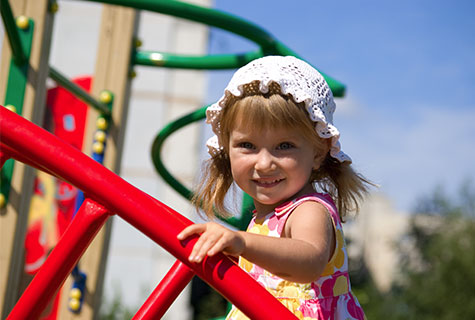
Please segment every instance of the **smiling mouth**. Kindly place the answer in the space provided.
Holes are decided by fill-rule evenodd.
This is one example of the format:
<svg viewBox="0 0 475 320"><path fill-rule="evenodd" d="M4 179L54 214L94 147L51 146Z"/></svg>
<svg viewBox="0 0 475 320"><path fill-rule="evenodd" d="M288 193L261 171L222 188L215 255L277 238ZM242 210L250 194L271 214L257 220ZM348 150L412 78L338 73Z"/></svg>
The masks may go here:
<svg viewBox="0 0 475 320"><path fill-rule="evenodd" d="M256 180L258 179L252 181L258 186L263 187L269 188L267 187L272 187L278 184L285 179L264 180Z"/></svg>

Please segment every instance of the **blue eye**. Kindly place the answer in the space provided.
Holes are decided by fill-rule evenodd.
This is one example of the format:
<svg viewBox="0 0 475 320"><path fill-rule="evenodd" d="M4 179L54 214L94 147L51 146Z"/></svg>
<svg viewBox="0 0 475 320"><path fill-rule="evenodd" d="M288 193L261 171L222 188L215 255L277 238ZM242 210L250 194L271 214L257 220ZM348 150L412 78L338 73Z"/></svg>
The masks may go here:
<svg viewBox="0 0 475 320"><path fill-rule="evenodd" d="M287 150L292 148L295 146L291 143L287 142L282 142L284 143L279 144L278 149L281 150Z"/></svg>
<svg viewBox="0 0 475 320"><path fill-rule="evenodd" d="M239 147L241 148L248 149L252 149L254 147L252 143L248 142L241 142L243 143L239 143Z"/></svg>

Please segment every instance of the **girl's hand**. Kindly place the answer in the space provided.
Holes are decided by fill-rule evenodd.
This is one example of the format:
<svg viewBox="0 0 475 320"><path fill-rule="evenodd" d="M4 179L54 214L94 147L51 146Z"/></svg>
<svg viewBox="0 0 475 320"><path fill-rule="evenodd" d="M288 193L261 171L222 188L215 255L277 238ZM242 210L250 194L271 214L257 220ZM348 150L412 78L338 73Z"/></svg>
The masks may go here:
<svg viewBox="0 0 475 320"><path fill-rule="evenodd" d="M220 252L234 256L239 256L244 251L245 245L245 241L242 235L237 231L233 231L217 223L211 222L203 224L194 224L186 228L178 234L177 239L181 241L195 234L201 235L195 244L189 257L189 261L192 262L198 263L202 262L206 255L212 256Z"/></svg>

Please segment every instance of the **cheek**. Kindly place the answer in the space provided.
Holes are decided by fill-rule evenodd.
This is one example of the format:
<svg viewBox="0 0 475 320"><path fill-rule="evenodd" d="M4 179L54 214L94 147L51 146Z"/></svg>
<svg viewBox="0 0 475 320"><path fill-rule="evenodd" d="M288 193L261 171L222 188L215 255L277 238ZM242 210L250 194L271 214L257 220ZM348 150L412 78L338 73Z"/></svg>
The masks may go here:
<svg viewBox="0 0 475 320"><path fill-rule="evenodd" d="M304 157L297 159L290 159L285 163L285 167L290 171L300 174L311 174L312 171L316 166L311 156L307 156L309 157Z"/></svg>
<svg viewBox="0 0 475 320"><path fill-rule="evenodd" d="M247 181L249 181L250 174L247 172L249 172L239 161L235 161L233 166L233 163L231 163L231 172L233 179L234 182L240 189L245 190L247 186Z"/></svg>
<svg viewBox="0 0 475 320"><path fill-rule="evenodd" d="M245 158L237 156L236 154L230 153L230 160L231 172L234 179L235 180L244 173L247 169Z"/></svg>
<svg viewBox="0 0 475 320"><path fill-rule="evenodd" d="M304 157L300 155L296 155L298 156L294 156L282 159L280 163L281 167L284 167L290 170L300 170L305 167L307 167L312 158L307 157Z"/></svg>

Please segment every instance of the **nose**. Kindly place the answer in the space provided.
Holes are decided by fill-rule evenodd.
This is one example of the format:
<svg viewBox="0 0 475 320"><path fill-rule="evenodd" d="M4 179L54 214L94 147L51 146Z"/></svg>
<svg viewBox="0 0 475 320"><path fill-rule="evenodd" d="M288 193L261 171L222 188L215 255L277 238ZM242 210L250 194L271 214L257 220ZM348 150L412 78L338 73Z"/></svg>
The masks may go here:
<svg viewBox="0 0 475 320"><path fill-rule="evenodd" d="M258 172L259 171L265 172L275 170L276 167L275 160L272 154L266 149L261 149L257 155L256 156L257 158L255 164L255 168Z"/></svg>

